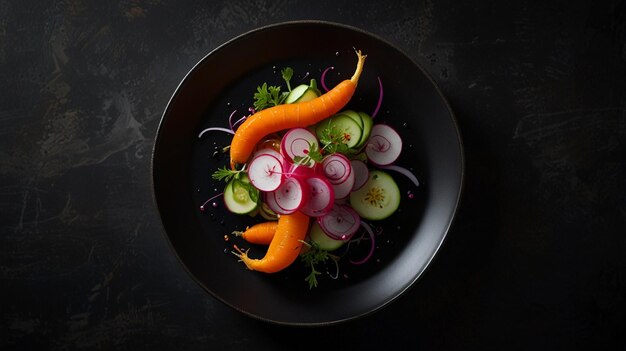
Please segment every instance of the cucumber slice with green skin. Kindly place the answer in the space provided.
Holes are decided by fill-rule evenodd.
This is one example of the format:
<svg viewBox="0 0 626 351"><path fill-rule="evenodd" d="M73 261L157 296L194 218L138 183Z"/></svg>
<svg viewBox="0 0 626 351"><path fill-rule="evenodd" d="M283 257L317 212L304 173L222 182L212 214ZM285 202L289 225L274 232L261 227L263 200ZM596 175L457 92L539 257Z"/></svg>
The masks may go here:
<svg viewBox="0 0 626 351"><path fill-rule="evenodd" d="M359 143L362 134L362 130L357 123L350 117L342 114L338 114L320 122L316 128L316 134L320 141L323 137L324 128L325 129L329 127L337 130L342 132L346 134L348 138L346 144L349 148L353 148Z"/></svg>
<svg viewBox="0 0 626 351"><path fill-rule="evenodd" d="M359 113L353 110L346 110L339 112L339 114L346 115L354 120L359 126L359 127L363 128L364 126L362 119Z"/></svg>
<svg viewBox="0 0 626 351"><path fill-rule="evenodd" d="M369 138L370 135L372 130L373 124L373 120L371 116L363 112L358 112L359 116L360 116L363 123L362 133L361 140L360 140L355 148L360 148L364 146Z"/></svg>
<svg viewBox="0 0 626 351"><path fill-rule="evenodd" d="M285 103L289 104L299 102L304 102L312 100L320 96L321 94L317 88L316 81L312 79L310 85L301 84L290 91L286 99L285 98Z"/></svg>
<svg viewBox="0 0 626 351"><path fill-rule="evenodd" d="M397 210L399 206L401 197L399 188L393 178L388 174L379 170L372 170L369 174L368 181L359 189L350 194L350 203L353 209L363 218L371 220L381 220L387 218Z"/></svg>
<svg viewBox="0 0 626 351"><path fill-rule="evenodd" d="M310 230L309 235L311 240L316 244L317 244L320 249L328 251L332 251L337 249L343 245L347 241L337 240L333 239L326 235L317 222L314 222Z"/></svg>
<svg viewBox="0 0 626 351"><path fill-rule="evenodd" d="M251 194L251 191L257 191L249 183L246 177L241 180L239 179L233 179L227 184L223 194L225 204L229 211L238 214L249 214L257 208L258 204L258 193Z"/></svg>

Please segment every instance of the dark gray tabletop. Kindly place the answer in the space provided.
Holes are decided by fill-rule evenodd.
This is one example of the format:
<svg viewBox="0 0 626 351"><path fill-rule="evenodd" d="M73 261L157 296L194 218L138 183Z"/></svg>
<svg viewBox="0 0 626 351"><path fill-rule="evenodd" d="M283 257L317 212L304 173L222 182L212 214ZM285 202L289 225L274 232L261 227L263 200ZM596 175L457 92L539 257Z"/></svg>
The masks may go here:
<svg viewBox="0 0 626 351"><path fill-rule="evenodd" d="M292 349L302 342L322 348L377 349L577 349L623 342L626 320L626 1L341 1L170 1L166 0L80 1L0 1L0 291L1 295L0 349L144 349L167 350L198 349ZM321 19L356 26L378 35L400 48L429 72L453 106L463 137L467 161L465 190L458 216L438 257L417 284L393 304L360 321L314 329L277 326L248 318L209 296L187 276L167 244L150 191L150 156L157 126L166 103L184 74L201 58L228 39L260 26L296 19Z"/></svg>

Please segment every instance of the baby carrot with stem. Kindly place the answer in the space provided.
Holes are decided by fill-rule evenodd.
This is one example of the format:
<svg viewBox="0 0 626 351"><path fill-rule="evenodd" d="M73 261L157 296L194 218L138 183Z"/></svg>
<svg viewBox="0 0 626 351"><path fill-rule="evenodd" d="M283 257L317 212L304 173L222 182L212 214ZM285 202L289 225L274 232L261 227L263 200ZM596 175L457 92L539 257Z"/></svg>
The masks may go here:
<svg viewBox="0 0 626 351"><path fill-rule="evenodd" d="M341 82L336 86L324 94L310 101L279 105L259 111L248 118L235 132L230 149L230 168L235 169L237 164L244 164L248 159L257 143L266 135L290 128L305 127L312 125L340 111L351 99L356 89L359 78L362 72L366 57L358 49L356 52L358 59L355 72L352 77Z"/></svg>
<svg viewBox="0 0 626 351"><path fill-rule="evenodd" d="M308 230L309 221L310 217L298 211L292 214L281 215L278 221L275 233L273 238L264 257L260 259L255 259L248 257L247 252L235 247L236 252L232 252L247 266L248 269L267 273L274 273L285 269L295 261L299 254Z"/></svg>
<svg viewBox="0 0 626 351"><path fill-rule="evenodd" d="M269 221L256 224L251 227L247 227L245 231L234 231L233 234L242 237L246 242L254 244L266 245L270 244L275 234L278 225L278 221Z"/></svg>

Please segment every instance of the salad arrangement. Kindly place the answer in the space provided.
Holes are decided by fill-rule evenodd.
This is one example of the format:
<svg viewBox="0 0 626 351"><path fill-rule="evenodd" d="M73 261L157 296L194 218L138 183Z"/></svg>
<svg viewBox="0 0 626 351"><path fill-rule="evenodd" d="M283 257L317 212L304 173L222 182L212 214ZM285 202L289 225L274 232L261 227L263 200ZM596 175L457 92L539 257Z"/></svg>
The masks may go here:
<svg viewBox="0 0 626 351"><path fill-rule="evenodd" d="M268 221L232 233L251 244L269 245L265 256L258 259L248 257L248 252L235 245L233 252L249 269L267 273L279 272L292 264L299 258L311 271L305 279L311 288L317 286L317 265L331 259L337 263L341 257L332 253L351 241L360 230L369 235L371 247L367 256L351 264L362 264L370 258L374 249L374 233L368 221L382 220L393 214L400 205L401 191L388 170L406 175L417 187L420 183L410 171L394 164L402 150L402 139L391 126L373 121L382 103L382 85L379 78L380 96L376 109L371 115L345 108L353 96L367 57L357 50L358 61L354 75L329 90L324 83L325 70L321 76L322 94L313 78L309 84L302 84L292 89L290 82L294 71L285 67L281 72L288 91L281 92L281 86L260 85L254 95L254 105L250 115L232 123L233 113L229 119L229 128L216 127L205 129L200 136L209 131L218 130L233 134L233 140L227 149L230 153L230 165L216 170L211 177L227 182L223 194L223 202L232 213L240 215L260 215Z"/></svg>

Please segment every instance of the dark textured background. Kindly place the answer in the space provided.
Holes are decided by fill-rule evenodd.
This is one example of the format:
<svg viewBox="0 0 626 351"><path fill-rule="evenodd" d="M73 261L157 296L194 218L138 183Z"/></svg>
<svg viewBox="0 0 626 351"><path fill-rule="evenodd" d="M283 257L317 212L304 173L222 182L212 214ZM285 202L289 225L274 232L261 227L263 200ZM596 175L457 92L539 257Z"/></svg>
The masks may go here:
<svg viewBox="0 0 626 351"><path fill-rule="evenodd" d="M384 2L328 1L269 1L75 0L59 1L0 1L0 233L1 349L291 349L299 343L358 348L407 348L413 344L426 349L577 349L614 345L625 349L626 313L626 1L465 1L441 0ZM438 258L416 286L389 307L362 320L327 328L305 329L273 326L245 317L208 296L185 273L167 246L150 193L150 152L161 113L179 81L197 61L226 40L258 26L294 19L324 19L368 29L400 47L434 77L455 110L465 143L467 163L466 186L459 215Z"/></svg>

